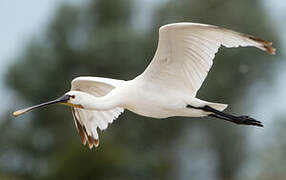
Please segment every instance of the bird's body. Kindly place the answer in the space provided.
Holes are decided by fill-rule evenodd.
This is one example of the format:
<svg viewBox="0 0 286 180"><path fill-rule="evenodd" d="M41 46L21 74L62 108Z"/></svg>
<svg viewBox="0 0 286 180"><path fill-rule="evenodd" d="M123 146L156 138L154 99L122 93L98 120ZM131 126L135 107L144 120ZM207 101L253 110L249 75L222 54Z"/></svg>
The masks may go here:
<svg viewBox="0 0 286 180"><path fill-rule="evenodd" d="M208 105L212 106L215 104L224 108L228 105L214 103L210 103L203 101L191 96L191 94L186 94L181 92L180 89L174 88L163 88L159 86L154 86L150 83L144 84L140 78L135 78L135 79L122 83L111 92L110 99L117 99L117 106L131 111L137 114L144 116L155 118L165 118L173 116L178 116L199 117L207 115L209 113L199 110L186 108L187 104L195 105L193 106Z"/></svg>
<svg viewBox="0 0 286 180"><path fill-rule="evenodd" d="M63 97L51 102L46 103L15 112L15 116L19 115L38 107L59 102L67 105L72 106L72 112L77 129L84 145L87 141L90 148L99 144L97 129L103 130L126 109L143 116L155 118L165 118L175 116L197 117L210 116L233 122L239 124L262 126L261 122L255 120L247 116L235 116L221 112L228 106L225 104L208 102L196 98L197 93L212 66L215 55L221 45L226 47L253 46L273 54L275 53L275 49L271 47L272 43L255 37L222 28L216 26L193 23L176 23L162 26L159 31L159 37L158 48L152 61L143 73L137 77L128 81L96 77L79 77L73 80L71 91L67 92Z"/></svg>
<svg viewBox="0 0 286 180"><path fill-rule="evenodd" d="M183 108L183 101L180 94L178 94L175 90L171 89L161 89L155 86L145 85L141 83L140 79L136 78L134 80L128 81L121 87L117 90L114 91L120 94L124 94L122 99L122 103L123 107L140 115L156 118L164 118L172 116L175 116L176 110ZM168 98L166 98L166 94L168 94Z"/></svg>

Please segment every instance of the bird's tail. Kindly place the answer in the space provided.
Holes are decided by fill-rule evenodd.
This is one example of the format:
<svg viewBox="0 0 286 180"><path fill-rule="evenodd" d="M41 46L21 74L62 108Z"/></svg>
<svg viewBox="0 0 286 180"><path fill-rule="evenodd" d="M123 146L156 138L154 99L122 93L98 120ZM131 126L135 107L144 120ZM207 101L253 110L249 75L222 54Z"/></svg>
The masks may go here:
<svg viewBox="0 0 286 180"><path fill-rule="evenodd" d="M196 102L199 104L195 106L197 107L204 106L209 106L217 110L222 111L227 108L228 105L227 104L217 103L209 102L199 99L196 98Z"/></svg>
<svg viewBox="0 0 286 180"><path fill-rule="evenodd" d="M222 111L227 108L228 105L226 104L218 103L206 102L206 106L207 105L217 110Z"/></svg>
<svg viewBox="0 0 286 180"><path fill-rule="evenodd" d="M211 112L213 111L208 111L206 108L208 107L218 111L223 111L229 105L225 104L209 102L196 98L191 98L193 99L190 99L187 106L185 106L191 110L189 110L186 111L186 115L185 113L184 116L197 117L207 116L213 113Z"/></svg>

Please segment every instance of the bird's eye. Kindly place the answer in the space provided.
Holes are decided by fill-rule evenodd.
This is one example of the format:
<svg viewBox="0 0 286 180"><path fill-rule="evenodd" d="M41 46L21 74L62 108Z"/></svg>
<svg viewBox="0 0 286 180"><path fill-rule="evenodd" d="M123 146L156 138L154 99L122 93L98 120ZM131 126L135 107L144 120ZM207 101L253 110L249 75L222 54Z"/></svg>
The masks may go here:
<svg viewBox="0 0 286 180"><path fill-rule="evenodd" d="M75 95L73 95L69 96L73 99L75 98Z"/></svg>

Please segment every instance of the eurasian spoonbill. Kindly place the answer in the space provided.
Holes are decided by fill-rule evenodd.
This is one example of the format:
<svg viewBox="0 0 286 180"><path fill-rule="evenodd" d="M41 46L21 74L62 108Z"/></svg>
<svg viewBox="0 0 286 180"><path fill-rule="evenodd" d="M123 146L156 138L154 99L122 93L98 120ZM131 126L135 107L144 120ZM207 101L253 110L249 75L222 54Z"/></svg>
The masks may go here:
<svg viewBox="0 0 286 180"><path fill-rule="evenodd" d="M87 142L90 148L99 146L99 140L97 129L104 130L126 109L143 116L158 118L165 118L173 116L200 117L209 116L240 124L248 125L263 126L261 122L254 119L248 116L235 116L222 112L227 106L227 104L209 102L196 98L196 94L207 75L212 65L216 53L221 45L227 47L252 46L268 52L275 55L275 49L271 47L272 43L253 36L248 35L211 25L192 23L176 23L163 26L159 29L159 38L157 50L152 61L143 73L134 79L127 81L107 78L95 77L79 77L74 79L71 83L71 90L61 97L53 101L47 102L14 112L13 115L18 116L33 109L56 103L60 103L72 107L72 114L81 140L84 146Z"/></svg>

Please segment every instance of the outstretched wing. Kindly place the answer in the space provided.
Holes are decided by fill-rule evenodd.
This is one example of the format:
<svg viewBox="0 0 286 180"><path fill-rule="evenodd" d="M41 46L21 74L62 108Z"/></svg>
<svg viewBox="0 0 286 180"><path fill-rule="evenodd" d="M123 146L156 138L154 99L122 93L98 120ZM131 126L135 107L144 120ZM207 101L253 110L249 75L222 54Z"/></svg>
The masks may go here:
<svg viewBox="0 0 286 180"><path fill-rule="evenodd" d="M150 82L154 85L167 88L171 86L178 88L182 91L195 96L207 75L212 65L215 54L221 45L227 47L252 46L268 52L275 55L275 49L271 47L272 43L255 37L229 30L215 26L195 23L176 23L162 26L159 31L159 40L157 50L152 61L145 71L141 74L140 78L146 83Z"/></svg>
<svg viewBox="0 0 286 180"><path fill-rule="evenodd" d="M72 108L72 112L75 123L82 142L85 145L87 141L90 148L99 146L99 140L97 132L97 127L101 130L105 130L108 126L108 124L113 122L125 109L119 107L105 111L88 110L77 108ZM78 77L73 80L71 84L72 84L71 90L82 91L98 97L103 96L107 94L116 87L121 85L125 81L121 80L118 80L106 78L92 77Z"/></svg>

